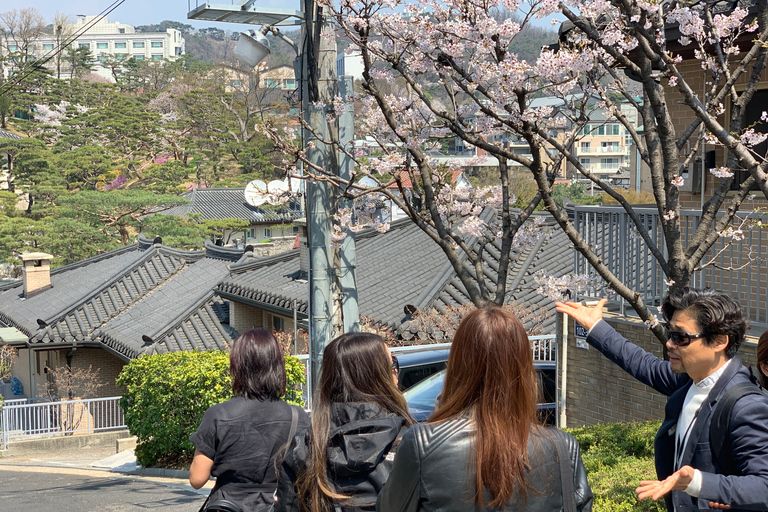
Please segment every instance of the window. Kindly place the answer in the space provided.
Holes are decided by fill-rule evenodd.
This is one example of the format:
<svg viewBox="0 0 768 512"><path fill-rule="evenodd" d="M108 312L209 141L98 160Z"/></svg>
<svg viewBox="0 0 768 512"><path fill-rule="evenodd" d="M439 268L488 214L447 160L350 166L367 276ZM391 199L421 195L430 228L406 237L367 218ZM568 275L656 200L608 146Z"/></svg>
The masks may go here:
<svg viewBox="0 0 768 512"><path fill-rule="evenodd" d="M619 165L619 159L617 158L602 158L601 161L601 169L618 169Z"/></svg>
<svg viewBox="0 0 768 512"><path fill-rule="evenodd" d="M264 237L267 238L271 238L272 236L272 232L271 228L264 228Z"/></svg>
<svg viewBox="0 0 768 512"><path fill-rule="evenodd" d="M151 43L151 47L154 48L162 48L163 46L163 42L161 41L152 41Z"/></svg>
<svg viewBox="0 0 768 512"><path fill-rule="evenodd" d="M114 44L115 49L125 49L127 46L128 45L124 42L118 42Z"/></svg>
<svg viewBox="0 0 768 512"><path fill-rule="evenodd" d="M597 131L597 135L605 135L605 129L606 129L605 125L599 125Z"/></svg>
<svg viewBox="0 0 768 512"><path fill-rule="evenodd" d="M163 56L162 54L152 54L151 56L152 60L162 60Z"/></svg>
<svg viewBox="0 0 768 512"><path fill-rule="evenodd" d="M276 331L284 331L285 329L285 322L284 318L274 315L272 315L272 328Z"/></svg>
<svg viewBox="0 0 768 512"><path fill-rule="evenodd" d="M587 124L587 125L584 126L582 131L582 135L589 135L591 132L593 128L592 125Z"/></svg>
<svg viewBox="0 0 768 512"><path fill-rule="evenodd" d="M79 43L78 47L79 46L81 48L90 48L90 44L88 43Z"/></svg>
<svg viewBox="0 0 768 512"><path fill-rule="evenodd" d="M8 45L9 52L10 51L18 51L18 46L16 45Z"/></svg>
<svg viewBox="0 0 768 512"><path fill-rule="evenodd" d="M584 152L589 152L590 150L590 142L581 142L581 151Z"/></svg>
<svg viewBox="0 0 768 512"><path fill-rule="evenodd" d="M239 87L241 85L241 81L239 80L233 80L231 83L232 86L235 87Z"/></svg>
<svg viewBox="0 0 768 512"><path fill-rule="evenodd" d="M265 87L270 88L277 88L278 86L278 84L276 80L272 79L265 79Z"/></svg>
<svg viewBox="0 0 768 512"><path fill-rule="evenodd" d="M99 54L97 58L98 61L102 62L106 61L107 57L105 54Z"/></svg>
<svg viewBox="0 0 768 512"><path fill-rule="evenodd" d="M581 165L587 169L589 169L591 165L591 159L589 158L580 158L579 160Z"/></svg>
<svg viewBox="0 0 768 512"><path fill-rule="evenodd" d="M144 55L133 55L133 58L140 61L144 60Z"/></svg>
<svg viewBox="0 0 768 512"><path fill-rule="evenodd" d="M255 228L250 228L248 232L248 238L255 238L256 235L255 230L256 232Z"/></svg>
<svg viewBox="0 0 768 512"><path fill-rule="evenodd" d="M621 127L622 126L618 124L615 124L611 125L611 134L614 135L620 135Z"/></svg>
<svg viewBox="0 0 768 512"><path fill-rule="evenodd" d="M99 49L108 49L108 43L106 42L97 42L96 44L96 48Z"/></svg>
<svg viewBox="0 0 768 512"><path fill-rule="evenodd" d="M125 28L119 28L118 31L119 34L125 34Z"/></svg>
<svg viewBox="0 0 768 512"><path fill-rule="evenodd" d="M287 89L296 89L296 83L295 79L286 79L284 82L284 88Z"/></svg>
<svg viewBox="0 0 768 512"><path fill-rule="evenodd" d="M133 48L143 48L145 47L145 43L142 41L134 41L133 44Z"/></svg>
<svg viewBox="0 0 768 512"><path fill-rule="evenodd" d="M601 142L601 151L604 152L618 152L619 150L619 142Z"/></svg>
<svg viewBox="0 0 768 512"><path fill-rule="evenodd" d="M52 43L45 43L42 45L43 49L44 50L53 50L54 46Z"/></svg>

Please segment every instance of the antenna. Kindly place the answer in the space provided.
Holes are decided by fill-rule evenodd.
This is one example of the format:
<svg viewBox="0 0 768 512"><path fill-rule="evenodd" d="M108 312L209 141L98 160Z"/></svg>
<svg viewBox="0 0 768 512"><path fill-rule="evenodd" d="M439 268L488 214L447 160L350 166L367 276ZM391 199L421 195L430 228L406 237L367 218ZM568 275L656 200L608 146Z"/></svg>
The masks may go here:
<svg viewBox="0 0 768 512"><path fill-rule="evenodd" d="M264 204L280 204L280 198L291 194L288 184L285 181L277 180L270 181L267 185L263 180L254 180L247 185L244 192L245 201L250 205L254 207L260 206Z"/></svg>

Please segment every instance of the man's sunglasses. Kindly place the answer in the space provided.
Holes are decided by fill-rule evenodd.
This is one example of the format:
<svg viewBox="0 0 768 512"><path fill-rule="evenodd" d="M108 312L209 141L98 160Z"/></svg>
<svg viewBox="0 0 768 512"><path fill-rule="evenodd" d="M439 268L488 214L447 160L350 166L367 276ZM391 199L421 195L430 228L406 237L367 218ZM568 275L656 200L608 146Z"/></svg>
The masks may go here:
<svg viewBox="0 0 768 512"><path fill-rule="evenodd" d="M674 330L669 329L668 325L665 325L665 329L669 339L675 346L680 347L684 347L690 345L691 342L696 339L704 338L708 335L704 333L693 334L682 331Z"/></svg>
<svg viewBox="0 0 768 512"><path fill-rule="evenodd" d="M400 367L399 366L399 362L396 356L392 355L391 357L392 359L391 367L393 374L398 375Z"/></svg>

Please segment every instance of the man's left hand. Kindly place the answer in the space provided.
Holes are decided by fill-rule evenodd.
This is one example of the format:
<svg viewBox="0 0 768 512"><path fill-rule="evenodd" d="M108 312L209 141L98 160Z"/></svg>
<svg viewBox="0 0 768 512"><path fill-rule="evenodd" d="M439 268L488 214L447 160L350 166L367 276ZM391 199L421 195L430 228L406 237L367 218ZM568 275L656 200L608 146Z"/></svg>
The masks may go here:
<svg viewBox="0 0 768 512"><path fill-rule="evenodd" d="M641 481L639 486L636 490L639 499L651 498L656 501L672 490L684 490L688 487L692 480L694 475L694 469L690 466L684 466L663 481Z"/></svg>

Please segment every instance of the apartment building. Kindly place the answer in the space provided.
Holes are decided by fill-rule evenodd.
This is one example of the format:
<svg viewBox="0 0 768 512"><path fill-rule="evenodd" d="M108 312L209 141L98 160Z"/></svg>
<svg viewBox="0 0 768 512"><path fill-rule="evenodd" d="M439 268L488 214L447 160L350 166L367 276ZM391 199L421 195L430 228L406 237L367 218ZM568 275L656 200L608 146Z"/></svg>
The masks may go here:
<svg viewBox="0 0 768 512"><path fill-rule="evenodd" d="M152 60L175 59L185 53L185 42L179 30L170 28L163 32L137 32L134 26L112 21L105 17L73 41L71 47L88 47L97 61L93 71L108 80L113 81L110 70L98 64L105 61L109 55L121 55L139 60ZM52 35L45 35L33 44L32 52L34 56L40 58L51 54L57 47L58 39ZM69 25L64 33L78 33L98 16L85 16L77 19L76 23ZM18 51L19 47L12 38L0 42L0 55ZM71 69L68 63L62 60L62 77L70 77ZM55 63L53 59L46 65L51 69L55 69ZM11 70L7 69L5 74L10 74Z"/></svg>

